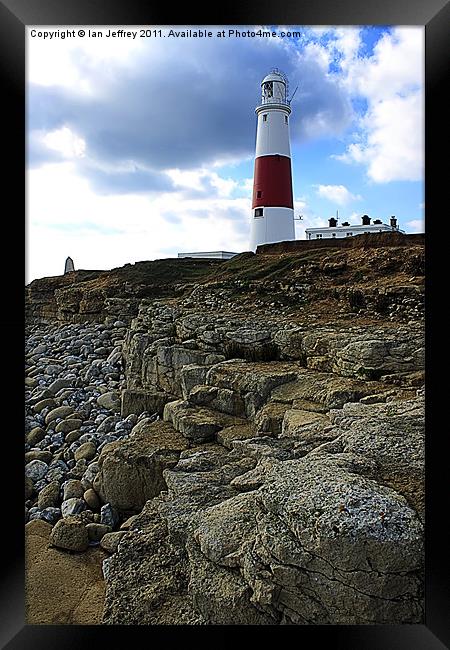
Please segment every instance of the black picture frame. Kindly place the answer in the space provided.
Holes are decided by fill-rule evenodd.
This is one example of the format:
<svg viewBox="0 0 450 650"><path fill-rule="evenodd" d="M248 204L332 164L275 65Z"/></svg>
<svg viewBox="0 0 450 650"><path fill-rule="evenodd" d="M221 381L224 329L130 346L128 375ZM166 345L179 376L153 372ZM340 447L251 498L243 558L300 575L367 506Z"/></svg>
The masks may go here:
<svg viewBox="0 0 450 650"><path fill-rule="evenodd" d="M376 2L318 0L307 2L227 2L225 6L186 3L176 8L137 0L122 2L111 0L3 0L0 4L0 66L2 77L4 119L3 152L7 167L3 197L4 213L4 249L13 250L16 261L12 267L3 260L3 294L8 307L1 321L1 332L12 355L8 370L11 399L8 410L20 415L9 426L15 428L15 437L10 444L8 466L12 469L7 491L18 495L15 504L10 507L0 586L0 645L10 650L50 648L69 650L99 641L102 646L125 647L132 644L131 636L139 635L146 642L174 642L173 633L182 632L184 644L198 637L216 639L215 626L150 630L146 627L88 626L26 626L24 616L24 575L22 443L19 431L23 384L23 286L19 262L25 238L24 216L26 203L24 175L25 140L25 25L213 25L232 24L371 25L421 25L425 27L426 104L426 233L427 303L426 316L427 348L426 485L426 611L425 625L379 626L314 626L263 628L264 640L275 634L277 639L286 635L305 648L322 645L335 650L431 650L450 647L449 564L447 521L447 459L443 451L443 440L447 435L445 424L439 425L439 409L445 414L446 394L444 384L433 376L433 368L438 368L437 351L444 332L434 281L438 275L439 261L445 261L445 238L439 235L443 212L439 207L448 184L446 160L440 165L439 156L446 140L447 106L444 97L448 67L448 27L450 23L450 10L446 0L380 0ZM225 642L235 626L221 629L219 640ZM253 627L247 631L254 642L262 630Z"/></svg>

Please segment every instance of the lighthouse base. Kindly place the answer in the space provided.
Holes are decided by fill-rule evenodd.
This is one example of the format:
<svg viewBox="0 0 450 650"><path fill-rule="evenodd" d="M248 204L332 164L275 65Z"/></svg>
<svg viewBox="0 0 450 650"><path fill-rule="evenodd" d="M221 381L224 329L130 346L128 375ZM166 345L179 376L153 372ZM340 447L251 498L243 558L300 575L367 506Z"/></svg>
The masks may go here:
<svg viewBox="0 0 450 650"><path fill-rule="evenodd" d="M255 252L258 245L269 243L273 243L295 239L294 212L293 208L275 207L265 207L261 209L263 213L261 216L254 216L260 211L254 209L251 221L251 226L250 249Z"/></svg>

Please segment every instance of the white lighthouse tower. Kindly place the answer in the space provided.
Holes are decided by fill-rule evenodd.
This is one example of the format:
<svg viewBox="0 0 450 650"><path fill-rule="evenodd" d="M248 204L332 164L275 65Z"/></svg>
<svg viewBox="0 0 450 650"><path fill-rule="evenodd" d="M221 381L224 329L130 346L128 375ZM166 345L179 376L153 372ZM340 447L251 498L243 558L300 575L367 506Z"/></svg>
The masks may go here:
<svg viewBox="0 0 450 650"><path fill-rule="evenodd" d="M261 101L255 110L257 117L257 129L252 207L250 248L255 252L257 245L295 239L291 162L289 130L290 103L287 97L288 83L286 76L275 67L261 82L262 94Z"/></svg>

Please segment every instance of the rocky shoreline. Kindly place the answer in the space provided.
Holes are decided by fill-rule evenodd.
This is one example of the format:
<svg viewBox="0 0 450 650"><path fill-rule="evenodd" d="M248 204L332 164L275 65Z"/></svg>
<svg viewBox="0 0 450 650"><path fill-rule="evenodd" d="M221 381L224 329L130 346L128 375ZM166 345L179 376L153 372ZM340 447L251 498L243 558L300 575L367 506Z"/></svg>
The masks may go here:
<svg viewBox="0 0 450 650"><path fill-rule="evenodd" d="M116 544L120 534L112 532L118 527L119 515L109 503L102 504L94 487L100 452L108 443L128 438L131 430L137 422L151 415L146 413L121 417L120 389L124 384L122 360L122 348L125 324L119 320L110 325L92 324L35 326L30 329L26 347L26 403L25 482L26 497L25 510L26 521L42 520L54 525L51 540L56 547L74 551L84 551L89 546L101 544L107 551Z"/></svg>
<svg viewBox="0 0 450 650"><path fill-rule="evenodd" d="M125 321L111 315L94 320L66 323L32 318L27 328L26 367L25 511L28 546L27 575L28 622L79 622L113 624L390 624L423 622L424 431L423 279L392 275L393 264L418 265L418 247L412 251L380 248L370 254L390 271L355 299L355 289L341 290L336 258L314 259L308 277L311 288L318 274L328 283L331 271L338 288L327 285L325 294L338 301L333 314L317 301L317 288L299 292L281 286L272 305L252 298L255 286L233 276L218 287L216 266L210 283L187 285L179 297L141 298ZM67 572L67 583L59 600L45 596L53 565ZM378 313L379 295L395 298ZM280 269L287 259L256 262ZM74 575L83 587L68 597L76 582ZM233 260L221 268L238 268ZM217 308L222 298L229 307Z"/></svg>

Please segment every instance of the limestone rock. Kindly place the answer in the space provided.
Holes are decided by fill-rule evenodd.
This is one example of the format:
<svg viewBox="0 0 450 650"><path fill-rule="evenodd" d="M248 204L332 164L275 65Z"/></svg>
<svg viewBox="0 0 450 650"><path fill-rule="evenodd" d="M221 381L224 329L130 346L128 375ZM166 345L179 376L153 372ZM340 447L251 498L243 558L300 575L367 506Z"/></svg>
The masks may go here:
<svg viewBox="0 0 450 650"><path fill-rule="evenodd" d="M58 505L60 498L60 487L58 481L52 481L45 487L39 492L38 499L38 507L42 510L49 507L55 507Z"/></svg>
<svg viewBox="0 0 450 650"><path fill-rule="evenodd" d="M157 499L148 502L128 533L121 540L116 552L103 563L106 585L106 593L103 623L119 625L127 624L150 625L165 625L178 624L197 625L203 623L201 616L196 612L187 593L189 572L186 554L182 547L171 543L165 523L154 504Z"/></svg>
<svg viewBox="0 0 450 650"><path fill-rule="evenodd" d="M277 386L294 381L297 377L297 372L302 368L292 363L290 364L280 362L262 363L255 363L232 360L217 364L209 370L206 381L208 385L231 390L241 395L244 401L246 416L253 417L269 396L272 390Z"/></svg>
<svg viewBox="0 0 450 650"><path fill-rule="evenodd" d="M101 394L97 399L98 405L102 407L112 411L116 413L120 413L121 407L121 399L119 393L115 391L111 391Z"/></svg>
<svg viewBox="0 0 450 650"><path fill-rule="evenodd" d="M80 428L82 424L82 420L75 418L70 417L60 422L56 425L55 432L57 433L61 432L67 434L71 432ZM66 439L67 441L67 436Z"/></svg>
<svg viewBox="0 0 450 650"><path fill-rule="evenodd" d="M206 442L214 439L217 432L228 426L245 424L245 420L204 407L191 407L189 402L181 400L169 403L165 406L163 417L166 422L170 422L176 430L189 440L197 442Z"/></svg>
<svg viewBox="0 0 450 650"><path fill-rule="evenodd" d="M193 364L187 364L182 367L180 371L180 380L183 399L186 399L194 387L198 385L204 385L206 382L206 377L209 367Z"/></svg>
<svg viewBox="0 0 450 650"><path fill-rule="evenodd" d="M63 496L64 500L75 498L82 498L84 491L81 481L75 479L71 479L63 483L62 487L63 491Z"/></svg>
<svg viewBox="0 0 450 650"><path fill-rule="evenodd" d="M31 479L34 483L42 479L47 473L49 469L47 463L40 460L31 460L25 467L25 476Z"/></svg>
<svg viewBox="0 0 450 650"><path fill-rule="evenodd" d="M423 397L416 399L371 405L355 404L347 404L342 411L332 411L331 415L336 428L334 433L338 435L341 452L356 454L376 462L376 467L371 474L375 480L391 487L404 496L412 507L423 519L425 506L425 438L424 403Z"/></svg>
<svg viewBox="0 0 450 650"><path fill-rule="evenodd" d="M45 430L40 427L35 427L27 434L26 439L27 443L32 447L34 446L42 440L45 436Z"/></svg>
<svg viewBox="0 0 450 650"><path fill-rule="evenodd" d="M120 542L124 535L125 535L126 531L117 531L115 532L109 532L102 536L100 543L101 547L105 550L110 553L114 553L117 549Z"/></svg>
<svg viewBox="0 0 450 650"><path fill-rule="evenodd" d="M74 411L73 407L69 406L64 406L64 405L53 409L47 414L45 418L45 422L47 425L54 420L58 418L64 419Z"/></svg>
<svg viewBox="0 0 450 650"><path fill-rule="evenodd" d="M153 391L133 389L127 389L122 392L121 413L122 417L126 417L131 414L134 413L138 415L146 411L150 413L157 413L162 415L165 404L176 397L161 391Z"/></svg>
<svg viewBox="0 0 450 650"><path fill-rule="evenodd" d="M287 405L285 403L275 402L269 402L262 407L255 416L255 421L256 429L260 435L269 435L278 436L281 432L283 419L287 409Z"/></svg>
<svg viewBox="0 0 450 650"><path fill-rule="evenodd" d="M32 450L25 453L25 462L28 463L35 460L43 461L44 463L49 464L53 459L53 454L46 450Z"/></svg>
<svg viewBox="0 0 450 650"><path fill-rule="evenodd" d="M233 442L236 440L252 439L258 435L254 426L250 423L247 424L233 425L221 429L217 434L217 442L225 447L229 449L233 449Z"/></svg>
<svg viewBox="0 0 450 650"><path fill-rule="evenodd" d="M111 527L105 524L97 523L89 523L85 526L88 533L88 537L90 542L100 542L104 535L111 532Z"/></svg>
<svg viewBox="0 0 450 650"><path fill-rule="evenodd" d="M50 539L50 543L54 546L67 550L76 551L83 551L87 549L89 540L87 531L84 523L75 517L67 516L57 522L51 532Z"/></svg>
<svg viewBox="0 0 450 650"><path fill-rule="evenodd" d="M232 390L210 386L202 385L196 385L190 392L187 399L188 403L193 406L205 406L213 410L242 418L245 417L245 406L244 401L240 395Z"/></svg>
<svg viewBox="0 0 450 650"><path fill-rule="evenodd" d="M33 482L30 478L26 476L25 479L25 500L27 500L32 496L34 488Z"/></svg>
<svg viewBox="0 0 450 650"><path fill-rule="evenodd" d="M84 443L75 451L74 456L75 460L78 461L84 459L88 461L93 459L96 454L96 446L93 441L89 441Z"/></svg>
<svg viewBox="0 0 450 650"><path fill-rule="evenodd" d="M99 489L101 498L120 510L140 510L148 499L159 493L165 486L163 475L163 470L176 464L181 451L187 447L186 441L167 423L157 421L147 426L145 430L127 439L109 444L102 449L99 459Z"/></svg>
<svg viewBox="0 0 450 650"><path fill-rule="evenodd" d="M97 494L94 489L90 488L84 492L83 497L87 504L90 509L94 510L98 510L100 507L100 500Z"/></svg>
<svg viewBox="0 0 450 650"><path fill-rule="evenodd" d="M63 517L65 518L82 513L85 508L85 502L80 498L70 498L63 501L61 505L61 512Z"/></svg>
<svg viewBox="0 0 450 650"><path fill-rule="evenodd" d="M308 432L315 431L321 433L323 429L331 424L330 420L327 416L317 413L300 409L290 409L285 411L284 417L282 423L282 427L281 436L301 436L303 432L308 431ZM333 437L337 437L335 433Z"/></svg>

